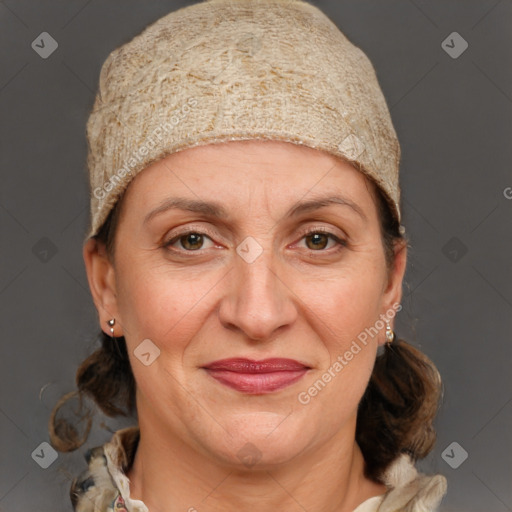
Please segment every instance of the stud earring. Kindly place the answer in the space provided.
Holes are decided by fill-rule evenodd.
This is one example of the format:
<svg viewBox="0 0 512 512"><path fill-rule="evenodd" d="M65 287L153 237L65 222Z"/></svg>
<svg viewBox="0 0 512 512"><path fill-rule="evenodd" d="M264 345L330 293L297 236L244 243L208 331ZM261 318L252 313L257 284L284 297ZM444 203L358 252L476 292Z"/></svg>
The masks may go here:
<svg viewBox="0 0 512 512"><path fill-rule="evenodd" d="M116 352L121 359L124 359L123 355L119 346L118 340L116 338L114 334L115 317L105 322L109 325L110 329L112 342L114 343Z"/></svg>
<svg viewBox="0 0 512 512"><path fill-rule="evenodd" d="M114 339L114 327L113 327L115 323L115 318L113 318L109 320L108 319L107 323L110 327L111 335L112 339Z"/></svg>

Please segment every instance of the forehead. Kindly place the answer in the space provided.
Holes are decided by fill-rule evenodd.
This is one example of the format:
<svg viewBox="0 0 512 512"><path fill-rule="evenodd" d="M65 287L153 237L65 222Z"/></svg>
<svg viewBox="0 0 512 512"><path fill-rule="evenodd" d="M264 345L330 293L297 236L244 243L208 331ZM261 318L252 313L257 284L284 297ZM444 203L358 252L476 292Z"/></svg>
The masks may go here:
<svg viewBox="0 0 512 512"><path fill-rule="evenodd" d="M219 210L252 205L259 202L267 207L270 200L285 206L301 199L313 199L321 196L336 195L364 204L372 200L373 193L368 178L349 163L325 152L301 145L282 141L268 140L249 140L245 141L230 141L193 147L172 154L152 164L138 174L129 185L124 199L147 209L166 199L179 197L197 201L206 199L223 203L224 207Z"/></svg>

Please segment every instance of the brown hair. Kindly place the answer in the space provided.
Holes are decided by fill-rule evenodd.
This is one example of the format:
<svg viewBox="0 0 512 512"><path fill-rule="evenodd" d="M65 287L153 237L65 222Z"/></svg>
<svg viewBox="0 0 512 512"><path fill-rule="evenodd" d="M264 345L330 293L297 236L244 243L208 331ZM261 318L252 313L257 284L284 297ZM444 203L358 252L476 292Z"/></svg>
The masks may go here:
<svg viewBox="0 0 512 512"><path fill-rule="evenodd" d="M380 482L382 473L393 460L402 453L408 453L414 461L425 457L433 448L436 438L433 424L442 394L442 385L440 375L432 361L419 350L402 339L396 338L392 345L386 344L382 353L377 355L368 386L359 404L356 429L356 440L361 449L366 463L365 472L367 477ZM100 335L101 346L81 363L76 374L77 391L66 395L79 395L81 405L83 396L89 396L108 417L135 415L135 382L128 356L124 336L113 340L101 330ZM400 232L398 223L391 213L390 205L378 186L370 179L371 192L377 204L383 245L388 269L393 267L396 244L408 244L405 236ZM74 451L86 441L91 422L83 438L79 438L77 430L65 420L57 418L57 413L63 402L64 396L55 407L49 422L50 440L54 447L61 451ZM120 215L122 196L107 218L95 238L105 246L109 257L113 260L115 234Z"/></svg>

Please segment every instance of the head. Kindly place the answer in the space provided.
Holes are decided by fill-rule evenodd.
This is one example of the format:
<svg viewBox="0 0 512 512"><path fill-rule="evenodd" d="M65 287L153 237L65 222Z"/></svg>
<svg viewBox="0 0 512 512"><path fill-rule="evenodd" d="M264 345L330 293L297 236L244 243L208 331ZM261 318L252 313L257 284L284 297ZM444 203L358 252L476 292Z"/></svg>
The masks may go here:
<svg viewBox="0 0 512 512"><path fill-rule="evenodd" d="M236 454L248 441L257 446L269 463L283 462L325 443L351 422L355 432L358 405L370 380L378 346L385 343L384 315L391 320L399 304L406 261L406 244L396 238L388 248L376 189L368 178L348 163L314 149L277 141L236 141L187 149L169 156L145 169L131 182L121 202L110 246L107 240L90 239L83 249L90 286L103 330L109 335L108 319L116 318L115 336L123 336L137 386L138 413L151 414L151 421L213 457L239 462ZM204 368L210 362L232 357L253 359L288 358L304 363L310 370L298 382L280 391L251 397L216 382ZM314 399L307 392L355 343L359 345L353 358ZM165 202L178 199L214 203L225 212L224 216L173 208L154 214ZM149 348L159 354L148 367L135 355L143 340L152 340ZM341 197L345 202L300 210L300 204L329 197ZM358 337L377 323L382 327L363 344ZM249 257L239 251L249 237Z"/></svg>
<svg viewBox="0 0 512 512"><path fill-rule="evenodd" d="M400 222L398 171L400 151L388 110L370 61L317 8L298 0L272 0L250 4L255 13L244 7L245 2L210 0L170 14L110 55L101 71L99 93L88 123L91 221L83 252L89 283L102 331L102 347L81 364L76 378L79 391L92 397L103 411L112 416L136 411L139 419L176 436L202 454L226 465L240 464L240 452L248 441L258 449L261 464L277 464L324 446L340 432L351 432L365 456L367 475L375 478L402 451L422 458L434 445L433 424L441 382L429 359L402 340L385 345L386 319L392 328L399 307L408 246ZM223 385L206 369L210 362L235 357L259 360L276 357L294 359L307 368L296 382L271 393L245 394ZM272 31L285 35L277 53ZM315 44L303 38L303 27L315 35ZM182 208L162 208L178 198ZM203 23L188 24L187 12ZM107 321L116 318L112 332Z"/></svg>

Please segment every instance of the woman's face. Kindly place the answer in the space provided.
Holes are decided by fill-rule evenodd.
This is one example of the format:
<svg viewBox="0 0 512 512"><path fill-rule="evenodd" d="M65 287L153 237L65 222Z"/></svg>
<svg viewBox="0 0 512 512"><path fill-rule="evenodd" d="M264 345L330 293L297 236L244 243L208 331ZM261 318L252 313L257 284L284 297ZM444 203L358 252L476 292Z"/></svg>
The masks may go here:
<svg viewBox="0 0 512 512"><path fill-rule="evenodd" d="M124 198L117 231L114 266L110 266L101 251L91 257L102 264L93 266L90 261L92 242L84 250L90 283L105 333L110 333L105 321L116 317L115 336L125 336L136 382L139 423L146 416L153 426L215 460L234 465L257 459L262 463L279 463L327 444L337 436L354 433L357 407L370 378L378 345L385 342L384 316L391 319L400 300L406 250L402 247L391 274L387 273L376 208L366 177L350 165L318 151L290 143L271 141L239 141L186 149L146 168L130 183ZM211 363L232 358L255 360L286 358L298 362L298 368L271 366L263 369L269 373L246 374L263 368L238 363L207 369Z"/></svg>

